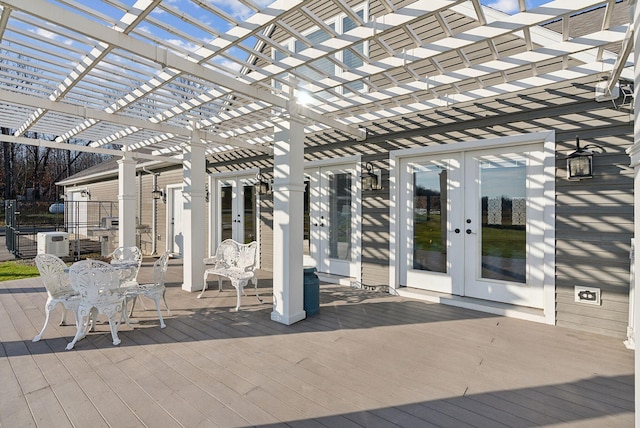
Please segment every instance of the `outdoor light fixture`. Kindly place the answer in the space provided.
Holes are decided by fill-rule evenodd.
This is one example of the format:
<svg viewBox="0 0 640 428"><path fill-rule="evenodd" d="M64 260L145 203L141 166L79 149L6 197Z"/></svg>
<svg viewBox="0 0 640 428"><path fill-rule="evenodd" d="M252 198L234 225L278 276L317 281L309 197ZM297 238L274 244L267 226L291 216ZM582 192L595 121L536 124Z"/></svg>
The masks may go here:
<svg viewBox="0 0 640 428"><path fill-rule="evenodd" d="M161 200L166 203L166 196L164 192L162 190L158 189L154 189L151 193L154 200Z"/></svg>
<svg viewBox="0 0 640 428"><path fill-rule="evenodd" d="M379 170L376 171L371 163L367 162L365 165L365 171L362 172L362 186L364 190L381 190L381 171Z"/></svg>
<svg viewBox="0 0 640 428"><path fill-rule="evenodd" d="M580 145L579 137L576 137L576 150L567 156L566 160L567 162L567 178L570 180L579 180L593 177L593 157L594 153L588 148L593 147L597 147L601 149L603 148L595 144L589 144L581 148Z"/></svg>
<svg viewBox="0 0 640 428"><path fill-rule="evenodd" d="M88 197L86 198L91 199L91 194L89 190L85 189L83 191L82 189L80 193L82 197Z"/></svg>
<svg viewBox="0 0 640 428"><path fill-rule="evenodd" d="M258 191L259 195L266 195L270 192L271 188L270 183L265 179L264 178L261 173L257 172L256 176L258 187Z"/></svg>

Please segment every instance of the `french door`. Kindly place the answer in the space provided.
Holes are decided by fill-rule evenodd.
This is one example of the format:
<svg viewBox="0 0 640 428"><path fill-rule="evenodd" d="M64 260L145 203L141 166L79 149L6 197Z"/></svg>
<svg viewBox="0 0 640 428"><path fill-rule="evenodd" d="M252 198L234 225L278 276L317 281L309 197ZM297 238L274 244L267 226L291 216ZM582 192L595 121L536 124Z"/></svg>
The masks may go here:
<svg viewBox="0 0 640 428"><path fill-rule="evenodd" d="M543 308L543 275L540 271L543 260L542 248L544 243L543 229L539 226L543 221L543 184L542 143L512 148L488 149L428 156L402 160L401 165L401 222L407 226L401 232L401 258L400 285L451 294L538 308Z"/></svg>
<svg viewBox="0 0 640 428"><path fill-rule="evenodd" d="M332 274L359 278L360 230L359 210L357 200L358 190L355 166L351 165L330 166L308 169L304 172L307 178L305 197L305 232L309 230L309 253L315 260L319 271Z"/></svg>
<svg viewBox="0 0 640 428"><path fill-rule="evenodd" d="M170 239L167 249L175 255L183 256L184 248L183 219L183 210L184 204L183 197L182 186L171 186L167 188L167 210L169 218L167 235Z"/></svg>
<svg viewBox="0 0 640 428"><path fill-rule="evenodd" d="M217 184L216 201L216 212L217 234L218 242L228 239L233 239L242 243L246 243L257 240L256 216L256 192L255 188L256 180L254 176L241 177L239 176L219 178L215 180Z"/></svg>

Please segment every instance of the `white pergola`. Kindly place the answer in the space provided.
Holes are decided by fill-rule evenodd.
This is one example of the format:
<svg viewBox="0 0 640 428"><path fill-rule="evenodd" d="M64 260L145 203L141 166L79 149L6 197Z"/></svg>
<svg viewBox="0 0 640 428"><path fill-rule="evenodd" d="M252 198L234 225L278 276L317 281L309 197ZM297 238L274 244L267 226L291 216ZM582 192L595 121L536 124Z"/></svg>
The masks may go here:
<svg viewBox="0 0 640 428"><path fill-rule="evenodd" d="M634 70L635 10L622 27L611 24L618 5L614 0L556 0L528 10L526 0L518 0L519 12L509 15L482 6L478 0L373 0L369 2L345 0L278 0L264 7L255 0L235 0L235 13L207 0L162 1L158 0L0 0L0 126L13 130L3 141L119 156L120 244L135 244L135 167L137 160L182 163L185 204L184 290L193 291L201 284L206 240L198 230L205 221L206 157L234 150L274 155L274 307L272 318L287 325L302 319L302 231L303 163L305 135L335 131L356 141L366 141L368 129L406 116L458 103L481 104L498 96L590 77L609 80L602 85L605 98L621 76L638 84L638 70ZM571 17L600 6L602 19L590 32L574 37ZM634 147L629 152L637 172L640 161L640 128L636 119ZM56 136L54 141L29 138L31 132ZM640 236L640 204L636 203L636 236ZM71 138L92 142L87 147L69 144ZM636 171L636 195L640 195L640 176ZM310 100L304 105L300 100L304 93ZM545 28L552 22L558 32Z"/></svg>

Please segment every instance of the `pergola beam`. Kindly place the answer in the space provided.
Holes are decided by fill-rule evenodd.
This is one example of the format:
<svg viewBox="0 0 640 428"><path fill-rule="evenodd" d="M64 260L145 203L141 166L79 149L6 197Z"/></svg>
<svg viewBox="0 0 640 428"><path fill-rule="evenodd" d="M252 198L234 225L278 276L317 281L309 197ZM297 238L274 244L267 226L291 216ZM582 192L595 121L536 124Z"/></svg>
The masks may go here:
<svg viewBox="0 0 640 428"><path fill-rule="evenodd" d="M133 118L129 116L117 115L99 110L91 109L86 107L48 100L33 96L0 89L0 98L5 102L12 103L35 108L41 108L48 111L52 111L90 120L95 121L100 121L127 126L132 128L149 130L161 133L185 137L191 137L191 130L187 128L183 128L167 124L154 122ZM254 150L265 153L270 153L270 149L262 146L257 146L246 142L233 139L226 139L221 137L217 134L210 132L202 131L204 139L208 142L224 146L235 146ZM69 138L65 136L58 139L58 143ZM113 144L117 144L117 141L112 141ZM96 149L100 147L90 146Z"/></svg>
<svg viewBox="0 0 640 428"><path fill-rule="evenodd" d="M86 36L130 52L159 64L217 84L225 89L226 93L238 92L250 98L262 100L282 109L287 109L287 103L285 99L271 93L257 88L244 81L206 67L177 55L164 49L151 46L143 41L118 31L108 28L96 26L94 22L77 15L71 23L66 16L67 11L42 0L3 0L3 3L23 12L63 27L71 29ZM362 130L341 123L310 111L307 117L315 121L324 123L362 140Z"/></svg>
<svg viewBox="0 0 640 428"><path fill-rule="evenodd" d="M96 148L82 145L78 145L41 139L31 138L9 135L0 135L0 141L19 144L72 151L94 153L114 156L119 157L125 156L125 152L136 158L154 161L160 161L177 164L182 164L182 158L160 156L138 152L133 153L115 149L100 148Z"/></svg>

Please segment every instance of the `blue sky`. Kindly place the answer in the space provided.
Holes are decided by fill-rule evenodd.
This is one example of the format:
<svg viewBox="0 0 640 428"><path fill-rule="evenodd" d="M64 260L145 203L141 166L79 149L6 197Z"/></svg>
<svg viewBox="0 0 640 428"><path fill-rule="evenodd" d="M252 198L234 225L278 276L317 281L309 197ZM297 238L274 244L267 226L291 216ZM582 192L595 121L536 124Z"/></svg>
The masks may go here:
<svg viewBox="0 0 640 428"><path fill-rule="evenodd" d="M484 5L488 6L506 13L512 14L518 11L519 9L517 0L484 0L480 2ZM551 0L526 0L526 4L528 9L530 9L538 6Z"/></svg>

